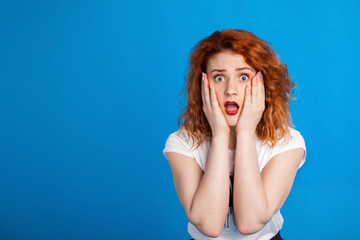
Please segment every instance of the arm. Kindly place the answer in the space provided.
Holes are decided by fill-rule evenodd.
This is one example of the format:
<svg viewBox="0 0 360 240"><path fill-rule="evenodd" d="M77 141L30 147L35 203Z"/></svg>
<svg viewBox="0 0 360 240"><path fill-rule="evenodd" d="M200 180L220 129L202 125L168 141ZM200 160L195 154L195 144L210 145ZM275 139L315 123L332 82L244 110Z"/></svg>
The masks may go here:
<svg viewBox="0 0 360 240"><path fill-rule="evenodd" d="M229 172L228 149L230 129L221 111L214 88L210 86L205 72L202 76L201 90L203 109L212 131L212 141L204 174L193 158L174 153L168 153L167 157L169 161L173 174L175 187L188 219L200 232L210 237L218 237L221 233L227 216L229 203Z"/></svg>
<svg viewBox="0 0 360 240"><path fill-rule="evenodd" d="M268 161L261 174L259 168L255 142L255 130L265 108L265 94L263 80L261 72L259 72L252 80L252 86L247 86L245 96L244 106L238 121L236 128L236 146L234 176L233 204L236 223L239 231L244 234L251 234L257 232L267 224L275 213L279 210L285 201L290 191L298 168L304 153L302 149L294 149L278 154Z"/></svg>
<svg viewBox="0 0 360 240"><path fill-rule="evenodd" d="M208 158L206 169L204 173L194 159L177 153L170 152L166 154L173 174L174 184L180 201L185 210L188 220L203 234L210 237L216 237L221 234L228 210L229 198L229 174L228 153L227 149L228 143L228 138L224 137L213 138Z"/></svg>
<svg viewBox="0 0 360 240"><path fill-rule="evenodd" d="M259 231L269 222L274 214L281 208L290 192L297 171L305 150L299 148L290 150L275 156L268 162L261 173L259 169L258 160L255 143L255 137L254 133L244 133L237 136L237 142L235 159L234 180L234 210L237 226L240 232L244 234L251 234Z"/></svg>

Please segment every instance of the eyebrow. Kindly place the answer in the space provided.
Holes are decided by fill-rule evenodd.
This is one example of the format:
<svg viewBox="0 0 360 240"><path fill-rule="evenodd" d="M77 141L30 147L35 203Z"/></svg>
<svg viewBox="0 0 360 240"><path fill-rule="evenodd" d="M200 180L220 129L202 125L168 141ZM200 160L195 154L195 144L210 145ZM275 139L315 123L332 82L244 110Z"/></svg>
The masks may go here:
<svg viewBox="0 0 360 240"><path fill-rule="evenodd" d="M254 70L248 67L243 67L239 68L236 68L236 72L237 71L245 70L246 69L251 71L254 72ZM211 73L216 71L219 72L226 72L226 70L224 69L213 69L211 72Z"/></svg>

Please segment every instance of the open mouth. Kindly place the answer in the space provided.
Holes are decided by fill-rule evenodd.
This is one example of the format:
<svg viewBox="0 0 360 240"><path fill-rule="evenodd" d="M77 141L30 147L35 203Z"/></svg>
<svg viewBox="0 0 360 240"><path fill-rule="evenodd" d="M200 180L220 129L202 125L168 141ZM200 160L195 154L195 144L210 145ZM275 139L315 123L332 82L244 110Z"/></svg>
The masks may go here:
<svg viewBox="0 0 360 240"><path fill-rule="evenodd" d="M228 101L224 104L225 110L225 112L229 115L233 115L237 114L237 113L239 109L239 105L235 102L232 102Z"/></svg>

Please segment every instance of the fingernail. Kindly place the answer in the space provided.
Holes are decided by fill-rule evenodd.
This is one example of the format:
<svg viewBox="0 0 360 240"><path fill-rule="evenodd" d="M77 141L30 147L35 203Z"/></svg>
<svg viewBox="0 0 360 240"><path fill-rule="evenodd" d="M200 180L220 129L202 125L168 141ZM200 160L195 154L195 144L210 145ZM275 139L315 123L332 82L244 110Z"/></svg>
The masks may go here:
<svg viewBox="0 0 360 240"><path fill-rule="evenodd" d="M204 77L204 73L202 71L202 79L203 83L205 79Z"/></svg>

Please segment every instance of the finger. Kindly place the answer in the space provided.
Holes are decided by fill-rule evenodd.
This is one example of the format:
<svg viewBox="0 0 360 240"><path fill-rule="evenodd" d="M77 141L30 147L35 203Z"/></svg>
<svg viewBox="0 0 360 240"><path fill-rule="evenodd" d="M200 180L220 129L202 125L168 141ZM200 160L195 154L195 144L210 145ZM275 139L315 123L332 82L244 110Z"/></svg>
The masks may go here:
<svg viewBox="0 0 360 240"><path fill-rule="evenodd" d="M264 86L262 73L259 70L257 80L257 91L256 96L257 94L256 100L256 104L260 107L262 106L265 99L264 92Z"/></svg>
<svg viewBox="0 0 360 240"><path fill-rule="evenodd" d="M251 106L251 86L249 85L247 85L245 91L244 109L249 109Z"/></svg>
<svg viewBox="0 0 360 240"><path fill-rule="evenodd" d="M204 102L206 107L211 108L210 100L209 91L209 84L208 80L207 75L206 73L202 73L204 74Z"/></svg>
<svg viewBox="0 0 360 240"><path fill-rule="evenodd" d="M204 93L205 95L204 90L204 73L202 73L201 87L201 91L202 103L205 104L205 100Z"/></svg>
<svg viewBox="0 0 360 240"><path fill-rule="evenodd" d="M258 90L259 102L260 104L264 105L265 99L265 89L263 76L260 70L259 75L259 92Z"/></svg>
<svg viewBox="0 0 360 240"><path fill-rule="evenodd" d="M215 110L219 108L219 104L218 104L216 92L213 86L211 84L210 87L210 92L211 106L213 110Z"/></svg>
<svg viewBox="0 0 360 240"><path fill-rule="evenodd" d="M251 91L252 89L251 94L251 98L252 102L251 100L252 105L257 103L258 99L258 81L259 83L258 79L259 77L258 72L252 80L251 86L252 84Z"/></svg>

